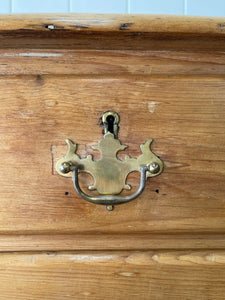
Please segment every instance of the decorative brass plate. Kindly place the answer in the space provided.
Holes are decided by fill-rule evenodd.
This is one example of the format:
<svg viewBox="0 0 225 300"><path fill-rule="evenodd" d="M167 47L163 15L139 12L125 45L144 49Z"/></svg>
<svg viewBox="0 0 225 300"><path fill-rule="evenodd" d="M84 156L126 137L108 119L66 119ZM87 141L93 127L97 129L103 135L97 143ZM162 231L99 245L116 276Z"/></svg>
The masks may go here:
<svg viewBox="0 0 225 300"><path fill-rule="evenodd" d="M142 154L137 158L132 158L128 155L126 155L124 160L119 159L116 154L120 151L128 147L121 144L117 137L119 118L118 113L109 110L108 112L104 113L102 119L104 126L104 135L97 145L91 147L92 149L101 152L101 158L95 162L91 154L84 158L80 158L76 151L77 146L71 140L67 139L66 141L68 148L66 155L59 160L56 165L57 172L62 176L69 177L73 177L74 188L81 197L90 202L106 205L107 210L112 210L114 205L124 203L132 200L141 194L145 186L146 179L149 177L153 177L159 175L163 170L163 162L150 150L150 146L153 140L149 139L145 143L140 145L140 147ZM82 171L91 174L94 180L94 184L88 187L91 190L97 190L101 196L94 197L83 193L79 186L78 179L78 173ZM128 174L135 171L141 172L140 186L138 191L128 196L118 196L124 188L130 191L131 187L126 181Z"/></svg>

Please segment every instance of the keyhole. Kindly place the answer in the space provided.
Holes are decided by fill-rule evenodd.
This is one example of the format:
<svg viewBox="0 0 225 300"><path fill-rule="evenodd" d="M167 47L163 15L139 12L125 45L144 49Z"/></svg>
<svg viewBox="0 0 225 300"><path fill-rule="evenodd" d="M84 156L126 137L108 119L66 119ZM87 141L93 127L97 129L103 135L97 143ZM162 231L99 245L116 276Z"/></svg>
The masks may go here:
<svg viewBox="0 0 225 300"><path fill-rule="evenodd" d="M117 139L118 131L119 115L116 112L112 111L108 111L104 113L102 117L102 121L104 126L104 133L105 135L108 131L109 132L114 135L115 139L116 137Z"/></svg>
<svg viewBox="0 0 225 300"><path fill-rule="evenodd" d="M108 115L106 119L108 126L108 131L113 134L114 134L114 127L115 117L113 115L109 115L109 117Z"/></svg>

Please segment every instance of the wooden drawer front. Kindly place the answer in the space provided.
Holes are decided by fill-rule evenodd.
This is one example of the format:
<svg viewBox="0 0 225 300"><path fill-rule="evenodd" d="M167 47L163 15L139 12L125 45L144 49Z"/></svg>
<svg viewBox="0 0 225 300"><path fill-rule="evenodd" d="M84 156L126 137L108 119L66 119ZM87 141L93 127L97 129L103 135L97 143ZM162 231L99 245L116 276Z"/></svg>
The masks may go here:
<svg viewBox="0 0 225 300"><path fill-rule="evenodd" d="M225 80L221 77L199 76L159 77L152 76L106 77L102 74L97 76L76 76L72 75L62 76L1 76L0 83L4 92L1 99L1 139L1 156L4 162L1 169L2 174L1 185L1 212L0 227L1 233L20 234L106 234L169 233L173 234L224 233L225 227L224 187L225 169L225 153L224 110ZM160 176L148 181L144 193L134 201L118 207L112 212L107 212L104 206L98 206L85 202L75 192L70 179L61 178L54 170L55 161L66 152L65 138L70 138L80 145L80 153L85 155L85 151L95 154L89 147L97 142L102 135L98 120L103 112L110 109L116 110L121 116L119 139L130 147L125 151L133 156L138 156L140 152L139 145L151 137L155 139L152 147L165 163L165 170ZM137 188L139 181L139 175L132 175L130 181ZM82 180L83 186L87 186L91 179L84 176Z"/></svg>
<svg viewBox="0 0 225 300"><path fill-rule="evenodd" d="M4 299L185 299L224 299L225 249L225 82L225 18L209 18L142 16L128 16L40 15L36 16L5 16L0 23L0 86L1 90L0 111L0 155L1 159L0 178L0 293ZM129 146L123 153L119 151L118 156L123 159L126 153L136 158L140 153L139 145L153 137L152 151L164 161L165 167L162 175L148 180L143 195L131 202L115 207L114 211L107 211L104 206L92 204L81 199L74 190L71 179L59 176L55 170L56 161L65 154L67 149L65 139L69 138L78 144L78 152L82 157L92 153L96 161L100 155L90 148L102 138L101 116L107 110L115 110L120 116L119 140ZM92 180L91 176L80 174L79 180L85 192ZM127 178L135 191L138 187L140 174L133 173Z"/></svg>
<svg viewBox="0 0 225 300"><path fill-rule="evenodd" d="M148 299L182 299L186 300L193 299L224 299L225 287L225 281L224 277L225 267L225 255L224 251L199 252L183 251L159 252L161 251L133 252L128 252L96 252L44 253L32 253L0 254L0 279L2 284L0 286L1 296L5 299L100 299L130 299L134 300L139 299L143 300Z"/></svg>

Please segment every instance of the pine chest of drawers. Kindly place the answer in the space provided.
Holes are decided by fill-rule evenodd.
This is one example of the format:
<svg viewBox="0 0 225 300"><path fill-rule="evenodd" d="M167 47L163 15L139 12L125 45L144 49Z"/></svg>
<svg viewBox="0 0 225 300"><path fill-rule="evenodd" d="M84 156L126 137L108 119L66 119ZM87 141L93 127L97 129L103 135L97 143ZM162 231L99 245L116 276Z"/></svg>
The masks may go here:
<svg viewBox="0 0 225 300"><path fill-rule="evenodd" d="M189 299L224 299L225 289L225 67L225 18L202 18L194 17L114 15L13 15L0 18L0 85L1 89L0 112L0 252L0 291L2 299ZM152 149L164 163L164 170L161 175L147 181L145 189L141 196L131 202L118 206L112 211L107 211L104 206L89 203L80 198L74 190L71 179L60 177L55 170L56 161L66 153L65 139L70 138L79 145L77 151L83 157L91 152L97 160L97 154L90 148L102 138L101 115L108 110L116 111L120 117L119 140L130 147L123 152L137 158L140 154L139 145L149 138L153 138ZM128 180L136 190L139 184L139 174L131 173ZM93 179L89 176L80 173L80 182L84 189Z"/></svg>

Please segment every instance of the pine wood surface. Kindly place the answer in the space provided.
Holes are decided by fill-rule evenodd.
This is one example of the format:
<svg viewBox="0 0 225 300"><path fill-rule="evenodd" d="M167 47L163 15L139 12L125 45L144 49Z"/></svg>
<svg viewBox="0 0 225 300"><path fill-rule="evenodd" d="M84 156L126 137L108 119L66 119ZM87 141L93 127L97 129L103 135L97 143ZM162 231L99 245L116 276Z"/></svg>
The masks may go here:
<svg viewBox="0 0 225 300"><path fill-rule="evenodd" d="M59 234L20 234L8 234L0 235L0 248L1 252L11 251L15 251L19 252L24 251L70 251L75 249L84 251L89 250L124 250L132 250L161 249L179 250L194 249L198 250L207 249L224 249L225 238L224 234L177 234L165 234L129 233L107 234L96 232L98 233L86 234L82 233L70 234L72 233L66 234L65 233Z"/></svg>
<svg viewBox="0 0 225 300"><path fill-rule="evenodd" d="M103 15L58 15L20 15L2 16L0 22L0 86L1 90L0 109L0 253L0 299L124 299L196 299L205 300L224 299L225 250L225 129L225 82L224 78L225 18L163 16ZM65 139L70 138L79 145L78 150L81 156L91 152L97 160L99 156L90 147L102 138L101 115L106 110L116 110L121 117L119 137L122 143L129 146L125 153L135 157L140 154L139 145L149 138L153 138L152 150L165 162L165 170L161 175L149 180L142 195L132 202L116 207L113 212L106 211L104 207L91 204L78 197L73 188L71 178L61 178L54 169L56 160L66 153ZM134 173L127 180L137 189L139 182L139 174ZM83 190L92 181L91 177L79 176Z"/></svg>
<svg viewBox="0 0 225 300"><path fill-rule="evenodd" d="M224 119L224 99L225 83L223 77L218 76L210 77L187 76L179 77L166 77L137 76L121 77L93 76L85 77L48 75L50 76L1 76L0 83L4 93L1 99L1 112L3 117L1 121L1 156L4 162L1 168L1 210L0 233L25 234L36 233L139 233L224 233L225 228L224 189L225 158ZM66 153L65 139L70 138L81 146L81 154L91 153L90 146L97 143L102 136L102 127L98 124L101 113L110 109L116 110L121 116L119 139L130 147L125 152L133 156L140 155L139 145L149 138L154 138L153 149L165 163L165 170L160 176L148 181L143 196L125 205L117 206L114 212L107 212L104 206L97 206L86 202L76 195L70 179L60 177L54 170L55 161ZM136 188L139 184L138 174L131 181ZM87 187L87 181L84 176L81 181Z"/></svg>
<svg viewBox="0 0 225 300"><path fill-rule="evenodd" d="M145 33L145 32L162 33L203 34L201 35L216 34L225 35L224 22L225 24L224 17L210 17L188 16L162 15L148 15L118 14L80 14L72 13L68 14L64 13L60 13L56 14L19 14L1 15L0 31L4 32L10 30L12 33L16 31L24 31L28 30L33 31L63 31L68 30L72 31L113 32L127 31ZM55 24L55 28L47 26Z"/></svg>
<svg viewBox="0 0 225 300"><path fill-rule="evenodd" d="M50 48L65 49L97 49L120 50L124 49L157 50L160 48L166 50L171 49L188 50L217 50L224 51L225 47L225 25L224 18L175 16L149 15L133 15L69 14L46 14L14 15L2 15L0 22L0 34L1 48L18 48L29 49L33 47L46 49Z"/></svg>
<svg viewBox="0 0 225 300"><path fill-rule="evenodd" d="M136 299L140 300L153 299L170 299L185 300L196 299L207 300L224 299L225 287L225 251L203 251L199 252L187 251L175 251L115 252L81 252L17 253L1 253L0 258L0 291L2 299L80 299L117 299Z"/></svg>
<svg viewBox="0 0 225 300"><path fill-rule="evenodd" d="M99 51L93 50L68 50L46 49L0 49L0 75L29 75L52 74L96 75L102 74L107 75L190 75L225 75L225 52L201 51L196 52L192 51L158 51L110 50Z"/></svg>

